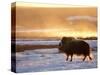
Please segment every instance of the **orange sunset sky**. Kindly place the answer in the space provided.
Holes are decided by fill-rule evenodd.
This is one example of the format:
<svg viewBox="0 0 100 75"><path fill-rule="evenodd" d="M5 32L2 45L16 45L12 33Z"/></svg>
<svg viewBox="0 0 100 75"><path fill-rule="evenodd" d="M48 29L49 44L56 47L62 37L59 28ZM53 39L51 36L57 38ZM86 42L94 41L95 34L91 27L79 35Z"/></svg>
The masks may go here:
<svg viewBox="0 0 100 75"><path fill-rule="evenodd" d="M54 5L48 5L46 8L46 5L41 5L43 4L37 5L39 4L35 5L32 3L16 3L16 34L17 38L26 38L43 37L60 37L65 36L82 37L88 37L97 36L97 8L95 7L67 7L67 5L65 6L56 5L52 6ZM14 7L15 6L12 6L12 10Z"/></svg>

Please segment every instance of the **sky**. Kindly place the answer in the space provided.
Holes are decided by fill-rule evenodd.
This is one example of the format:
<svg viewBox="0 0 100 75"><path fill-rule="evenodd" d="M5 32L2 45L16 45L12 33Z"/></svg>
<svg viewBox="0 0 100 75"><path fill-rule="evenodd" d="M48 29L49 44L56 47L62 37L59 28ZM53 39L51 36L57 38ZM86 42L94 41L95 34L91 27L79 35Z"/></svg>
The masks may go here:
<svg viewBox="0 0 100 75"><path fill-rule="evenodd" d="M17 3L16 6L16 37L19 38L26 38L43 37L61 37L66 36L70 37L68 36L77 37L88 37L97 36L97 8L95 7L87 7L89 6L84 7L80 6L82 7L69 7L62 5L63 6L59 5L50 5L52 6L48 5L49 6L42 5L37 4L35 5L31 3L32 4L24 3ZM12 10L14 7L15 6L12 6Z"/></svg>

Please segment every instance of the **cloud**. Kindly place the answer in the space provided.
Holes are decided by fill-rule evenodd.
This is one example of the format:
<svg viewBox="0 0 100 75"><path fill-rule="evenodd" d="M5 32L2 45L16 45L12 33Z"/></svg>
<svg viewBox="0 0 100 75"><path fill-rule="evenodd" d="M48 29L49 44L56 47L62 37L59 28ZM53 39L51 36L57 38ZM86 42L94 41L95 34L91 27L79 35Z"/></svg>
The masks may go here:
<svg viewBox="0 0 100 75"><path fill-rule="evenodd" d="M96 22L97 20L97 18L93 16L70 16L66 19L71 21L80 20L87 20L92 22Z"/></svg>
<svg viewBox="0 0 100 75"><path fill-rule="evenodd" d="M28 32L26 33L33 32L58 32L65 31L69 31L70 30L71 32L71 29L25 29L27 30L21 29L23 30L18 30L15 32Z"/></svg>

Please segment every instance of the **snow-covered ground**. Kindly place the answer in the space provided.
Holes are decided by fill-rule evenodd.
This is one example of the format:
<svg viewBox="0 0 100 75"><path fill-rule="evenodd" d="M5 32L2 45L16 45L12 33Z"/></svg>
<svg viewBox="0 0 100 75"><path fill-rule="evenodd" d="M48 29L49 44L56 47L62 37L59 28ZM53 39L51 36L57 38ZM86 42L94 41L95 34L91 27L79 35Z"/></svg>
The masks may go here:
<svg viewBox="0 0 100 75"><path fill-rule="evenodd" d="M96 68L97 66L97 51L92 51L91 55L93 59L92 61L88 61L88 59L85 59L87 60L83 62L82 59L84 57L80 56L74 56L74 58L72 62L64 60L66 59L66 55L63 53L58 53L58 49L56 48L51 48L49 49L40 49L30 50L26 50L23 52L17 52L16 55L16 72L20 73L23 72L34 72L47 71L51 71L64 70L79 69L83 69ZM33 44L33 45L37 44L42 45L40 44L47 45L58 45L59 41L40 41L34 40L36 41L17 41L17 44L23 45L26 44ZM85 41L88 42L90 46L90 47L95 48L97 48L97 41L95 40L89 40Z"/></svg>
<svg viewBox="0 0 100 75"><path fill-rule="evenodd" d="M58 45L60 41L61 40L45 40L47 41L43 40L25 40L27 41L23 40L19 40L15 42L17 43L15 44L22 45Z"/></svg>
<svg viewBox="0 0 100 75"><path fill-rule="evenodd" d="M17 39L16 44L21 45L58 45L60 41L61 40L45 40L47 41L43 40L25 40L27 41L23 40L18 40ZM90 46L93 47L97 46L97 40L84 40L88 43L89 43Z"/></svg>

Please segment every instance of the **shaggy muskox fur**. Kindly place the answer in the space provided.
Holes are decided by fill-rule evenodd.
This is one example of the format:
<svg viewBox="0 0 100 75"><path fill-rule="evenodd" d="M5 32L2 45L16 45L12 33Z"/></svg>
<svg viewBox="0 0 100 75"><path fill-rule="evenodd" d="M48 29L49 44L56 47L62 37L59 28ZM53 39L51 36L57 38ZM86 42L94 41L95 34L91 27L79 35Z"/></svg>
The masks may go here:
<svg viewBox="0 0 100 75"><path fill-rule="evenodd" d="M67 55L67 59L65 60L68 60L69 56L71 56L71 60L70 60L71 62L74 54L79 55L83 55L84 56L83 61L85 60L87 56L88 56L91 61L92 59L90 56L90 49L89 44L82 40L76 40L75 38L69 37L63 37L60 43L59 44L59 52L63 52Z"/></svg>

